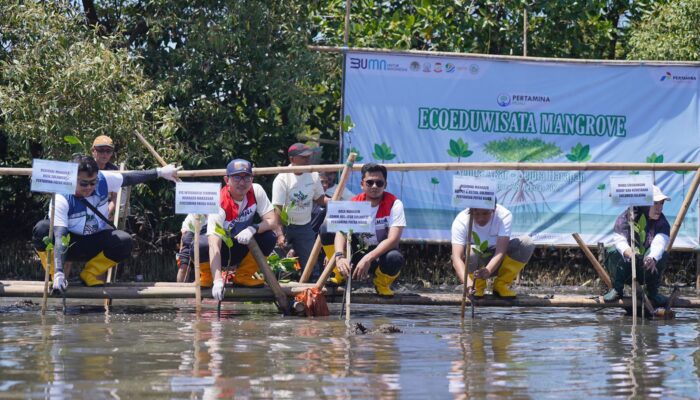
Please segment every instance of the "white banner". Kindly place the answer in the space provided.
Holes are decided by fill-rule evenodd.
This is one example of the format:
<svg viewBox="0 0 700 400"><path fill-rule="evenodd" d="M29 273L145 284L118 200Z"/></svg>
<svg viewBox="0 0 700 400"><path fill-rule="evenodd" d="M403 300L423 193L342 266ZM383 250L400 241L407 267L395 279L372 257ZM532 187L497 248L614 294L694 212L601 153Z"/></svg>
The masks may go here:
<svg viewBox="0 0 700 400"><path fill-rule="evenodd" d="M54 193L70 195L75 194L77 187L78 163L56 161L39 159L34 159L32 164L31 191L49 193Z"/></svg>
<svg viewBox="0 0 700 400"><path fill-rule="evenodd" d="M554 62L359 52L349 52L346 59L345 114L351 117L355 129L343 135L344 152L357 151L359 163L468 162L693 162L699 159L700 145L699 67L695 66ZM408 226L404 231L403 238L449 241L452 221L460 210L452 206L452 177L457 174L496 180L497 202L513 212L513 235L530 234L539 244L576 244L570 234L578 231L587 243L609 242L615 219L621 211L609 206L609 176L629 173L616 171L443 171L395 172L389 174L387 190L404 201ZM671 172L654 172L653 179L674 200L664 205L664 213L672 224L686 193L693 173ZM676 241L675 246L694 247L698 245L698 201L694 200ZM359 192L359 177L353 176L349 189Z"/></svg>
<svg viewBox="0 0 700 400"><path fill-rule="evenodd" d="M218 213L220 205L220 184L216 183L184 182L177 182L176 187L175 206L176 214L214 214Z"/></svg>

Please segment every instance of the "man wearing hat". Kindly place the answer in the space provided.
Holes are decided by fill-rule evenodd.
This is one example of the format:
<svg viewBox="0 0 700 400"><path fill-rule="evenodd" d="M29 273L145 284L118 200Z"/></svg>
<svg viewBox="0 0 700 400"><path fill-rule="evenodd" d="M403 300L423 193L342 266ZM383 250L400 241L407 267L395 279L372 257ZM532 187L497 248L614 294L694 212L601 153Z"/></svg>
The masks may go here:
<svg viewBox="0 0 700 400"><path fill-rule="evenodd" d="M113 140L109 136L101 135L94 139L91 151L93 157L97 163L100 170L118 170L118 167L110 162L114 154L114 147Z"/></svg>
<svg viewBox="0 0 700 400"><path fill-rule="evenodd" d="M616 301L622 297L624 285L631 284L631 258L636 257L637 278L639 282L646 285L647 295L657 308L666 304L667 298L659 293L660 278L666 268L667 258L665 250L670 240L670 226L663 212L663 202L672 200L663 193L659 187L653 185L653 205L649 207L633 207L634 223L638 223L643 216L646 220L646 237L644 243L640 243L639 235L635 233L635 242L646 249L644 256L634 255L630 242L629 210L625 210L617 218L614 227L613 242L616 249L609 253L606 265L608 270L613 276L613 288L603 297L606 302Z"/></svg>
<svg viewBox="0 0 700 400"><path fill-rule="evenodd" d="M200 245L200 254L204 257L200 263L201 285L207 287L212 286L212 296L218 300L222 300L224 282L221 272L222 265L238 265L233 281L237 285L249 287L259 287L264 284L264 280L254 277L259 268L247 245L253 237L264 254L269 255L275 246L276 238L274 231L276 227L276 217L272 206L264 190L259 184L253 183L252 163L242 159L234 159L226 167L225 185L220 192L220 206L218 214L209 214L207 221L207 240ZM262 220L259 224L253 223L255 214L259 215ZM221 232L222 228L226 235Z"/></svg>
<svg viewBox="0 0 700 400"><path fill-rule="evenodd" d="M283 247L286 243L292 246L303 268L306 265L315 241L316 235L312 227L311 216L314 202L321 206L325 207L329 199L325 195L317 173L281 173L273 181L272 200L279 217L285 210L288 217L287 224L282 223L278 229L277 245ZM311 155L316 151L301 143L295 143L289 147L288 154L291 166L300 166L309 165ZM286 225L283 230L282 225Z"/></svg>

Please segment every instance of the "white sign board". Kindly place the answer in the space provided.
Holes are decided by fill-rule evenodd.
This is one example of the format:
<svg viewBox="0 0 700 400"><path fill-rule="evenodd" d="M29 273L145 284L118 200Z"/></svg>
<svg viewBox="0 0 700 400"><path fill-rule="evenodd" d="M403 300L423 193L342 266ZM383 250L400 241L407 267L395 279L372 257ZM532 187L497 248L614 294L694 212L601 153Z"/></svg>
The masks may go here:
<svg viewBox="0 0 700 400"><path fill-rule="evenodd" d="M327 230L330 232L347 232L351 230L355 233L373 233L373 220L375 216L372 212L371 202L362 201L329 201L326 216Z"/></svg>
<svg viewBox="0 0 700 400"><path fill-rule="evenodd" d="M636 206L649 206L653 205L653 180L651 175L620 175L610 177L610 185L612 201L613 205Z"/></svg>
<svg viewBox="0 0 700 400"><path fill-rule="evenodd" d="M55 161L39 159L34 159L32 167L31 187L31 191L49 193L56 193L70 195L75 194L77 186L78 163Z"/></svg>
<svg viewBox="0 0 700 400"><path fill-rule="evenodd" d="M496 203L496 190L497 186L495 182L491 180L467 176L454 175L453 180L453 206L459 208L468 208L495 209Z"/></svg>
<svg viewBox="0 0 700 400"><path fill-rule="evenodd" d="M219 212L220 202L220 184L216 183L182 182L176 182L176 193L175 204L176 214L215 214Z"/></svg>

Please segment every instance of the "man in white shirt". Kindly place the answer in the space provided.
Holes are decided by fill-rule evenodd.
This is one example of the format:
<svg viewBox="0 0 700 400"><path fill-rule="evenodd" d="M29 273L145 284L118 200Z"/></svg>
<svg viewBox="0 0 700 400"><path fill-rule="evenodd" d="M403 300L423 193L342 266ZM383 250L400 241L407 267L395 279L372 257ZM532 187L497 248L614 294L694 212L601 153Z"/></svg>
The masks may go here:
<svg viewBox="0 0 700 400"><path fill-rule="evenodd" d="M495 209L470 209L466 209L459 213L452 224L452 263L459 280L471 287L473 279L473 286L475 290L474 297L483 298L487 283L486 279L493 275L498 274L493 284L493 291L495 295L504 298L516 298L516 293L509 288L518 274L529 260L534 250L534 243L530 237L526 235L515 238L511 238L512 213L501 205L497 205ZM468 227L470 218L474 218L472 232L472 249L470 253L468 278L464 276ZM478 254L478 248L475 244L477 236L482 242L488 242L487 251L482 254Z"/></svg>
<svg viewBox="0 0 700 400"><path fill-rule="evenodd" d="M394 293L391 288L392 283L397 279L405 262L404 256L398 249L399 243L406 221L403 204L397 197L385 190L387 183L387 170L382 164L370 163L363 165L361 185L363 192L356 196L350 201L369 201L376 217L373 222L374 234L352 235L352 255L346 254L346 237L340 232L335 234L326 232L325 225L321 227L322 235L322 241L326 255L329 260L335 255L337 264L331 283L340 285L351 272L354 279L364 279L374 274L373 283L378 295L384 297L392 297Z"/></svg>
<svg viewBox="0 0 700 400"><path fill-rule="evenodd" d="M625 283L631 284L631 258L636 256L637 277L640 282L645 283L648 297L657 307L665 306L668 299L659 293L660 278L666 267L667 258L665 254L665 250L670 240L670 226L663 212L664 202L672 199L663 193L659 187L653 186L653 207L634 207L634 222L638 225L642 217L646 220L645 229L645 240L641 245L646 250L644 256L634 254L630 245L629 211L625 210L617 218L614 227L613 242L616 249L608 254L606 265L613 278L613 287L604 297L604 301L609 302L616 301L622 297ZM635 233L635 242L640 246L639 234Z"/></svg>
<svg viewBox="0 0 700 400"><path fill-rule="evenodd" d="M300 265L305 267L316 239L316 234L312 227L312 217L313 202L325 207L329 199L325 196L317 173L281 173L273 180L272 197L272 203L275 207L280 223L277 231L277 246L283 247L287 244L291 245L299 259ZM309 165L310 157L315 151L301 143L296 143L288 148L288 154L291 166L300 166ZM287 217L286 224L283 217L285 213Z"/></svg>

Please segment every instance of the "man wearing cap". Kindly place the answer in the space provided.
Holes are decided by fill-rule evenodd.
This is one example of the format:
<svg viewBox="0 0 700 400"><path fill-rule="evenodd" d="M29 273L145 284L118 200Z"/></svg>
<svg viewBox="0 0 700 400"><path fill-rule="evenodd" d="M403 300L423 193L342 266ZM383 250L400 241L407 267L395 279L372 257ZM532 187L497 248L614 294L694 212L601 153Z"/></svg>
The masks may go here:
<svg viewBox="0 0 700 400"><path fill-rule="evenodd" d="M303 268L306 265L315 241L316 235L312 227L311 216L314 202L321 206L325 207L329 199L325 195L317 173L281 173L273 180L272 201L280 218L284 211L289 218L283 231L284 222L280 224L277 233L277 245L283 247L286 243L292 246ZM309 165L310 157L315 151L301 143L295 143L287 149L291 167Z"/></svg>
<svg viewBox="0 0 700 400"><path fill-rule="evenodd" d="M207 240L200 245L200 255L204 256L200 264L200 284L205 287L212 287L212 296L219 301L223 298L224 281L221 272L222 265L238 265L233 280L235 284L248 287L261 287L265 281L254 276L258 270L258 266L247 246L253 237L265 256L269 255L275 246L276 238L274 231L276 227L276 217L272 206L264 190L259 184L253 183L252 163L242 159L234 159L226 167L225 185L220 192L220 206L218 214L209 214L207 221ZM256 213L262 221L258 224L253 223Z"/></svg>
<svg viewBox="0 0 700 400"><path fill-rule="evenodd" d="M667 303L667 298L659 293L660 278L666 268L667 258L665 250L670 240L670 226L663 212L663 202L672 200L662 192L660 188L653 185L653 205L649 207L633 207L634 224L639 224L640 219L645 218L646 222L644 243L639 244L646 249L644 256L634 255L630 242L629 210L625 210L617 218L614 227L613 241L615 249L609 253L606 262L607 269L613 277L613 288L603 297L606 302L616 301L623 296L624 284L631 284L631 258L636 256L636 273L638 281L645 284L648 297L656 307L663 306ZM635 232L635 243L640 243L640 236Z"/></svg>
<svg viewBox="0 0 700 400"><path fill-rule="evenodd" d="M111 162L114 152L114 147L113 140L109 136L101 135L94 139L91 151L93 157L97 163L100 170L118 170L118 167Z"/></svg>
<svg viewBox="0 0 700 400"><path fill-rule="evenodd" d="M106 216L109 194L117 191L121 188L145 182L159 177L175 181L178 168L171 165L147 171L132 171L128 172L100 171L96 162L92 157L79 155L72 161L78 164L78 184L75 194L68 195L58 194L55 198L54 243L54 262L51 266L50 274L53 278L53 290L64 291L68 286L63 269L64 261L87 261L80 275L81 280L88 286L105 284L100 277L110 268L129 256L132 246L131 237L128 233L112 228ZM33 230L33 243L43 267L47 268L48 260L44 238L48 236L50 221L46 219L37 223ZM69 240L64 244L64 237Z"/></svg>

